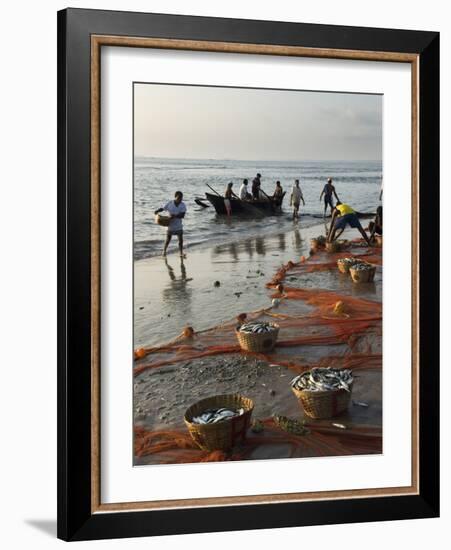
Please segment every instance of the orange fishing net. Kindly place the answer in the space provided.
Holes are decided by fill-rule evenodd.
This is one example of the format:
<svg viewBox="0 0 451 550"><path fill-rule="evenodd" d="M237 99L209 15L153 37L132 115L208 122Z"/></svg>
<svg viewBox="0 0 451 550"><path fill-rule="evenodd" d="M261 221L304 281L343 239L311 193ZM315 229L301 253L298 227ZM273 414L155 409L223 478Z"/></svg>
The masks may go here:
<svg viewBox="0 0 451 550"><path fill-rule="evenodd" d="M382 441L381 429L377 427L363 426L356 426L345 430L333 427L307 426L310 433L302 436L294 435L279 428L270 417L263 421L264 431L258 435L250 433L244 442L229 452L200 450L187 432L175 431L147 431L139 426L135 428L134 446L135 456L141 459L147 458L151 461L161 464L229 461L254 459L254 452L263 446L267 446L277 450L274 457L281 456L288 458L318 456L339 456L380 453ZM282 456L280 450L284 451Z"/></svg>
<svg viewBox="0 0 451 550"><path fill-rule="evenodd" d="M373 351L367 341L367 350L357 349L357 355L352 355L360 338L365 335L374 337L381 336L382 306L380 301L363 296L354 296L334 291L318 288L302 288L304 274L312 274L335 270L338 277L345 277L337 271L337 259L345 257L359 257L379 266L381 262L381 249L366 249L359 248L358 252L350 250L333 254L324 252L316 254L297 263L290 262L281 268L267 286L274 287L284 281L283 288L273 293L271 297L280 299L280 304L277 309L271 308L247 314L247 319L274 320L280 325L280 332L276 350L263 357L274 363L287 365L298 371L304 365L295 359L304 346L321 346L344 345L343 353L344 357L337 357L329 354L325 357L319 357L314 363L324 365L338 363L355 368L381 366L381 355ZM202 332L196 333L187 330L174 341L165 345L137 350L141 353L134 370L135 376L148 369L160 367L179 362L211 356L241 352L235 335L236 321L232 321ZM300 283L298 287L291 283L293 278ZM284 280L290 275L290 285ZM305 367L310 369L313 363L309 362ZM291 353L285 350L292 347ZM337 312L337 303L341 303Z"/></svg>
<svg viewBox="0 0 451 550"><path fill-rule="evenodd" d="M247 313L247 320L276 321L280 327L279 337L276 348L269 353L252 354L270 363L287 367L298 373L313 367L327 367L359 369L380 369L382 365L381 337L382 333L381 273L382 249L363 247L361 242L352 242L347 250L337 253L318 252L307 258L301 257L299 263L290 262L279 269L266 287L274 291L270 297L276 299L277 305L263 310ZM357 426L344 430L313 426L309 435L296 436L280 430L271 419L266 419L264 433L249 436L244 444L229 454L218 451L211 453L198 449L187 432L173 431L151 432L139 427L135 428L135 456L159 463L182 463L206 461L241 460L253 458L256 449L266 445L273 449L284 446L288 448L287 456L332 456L381 452L381 431L379 427ZM244 320L242 315L237 319L201 332L186 330L175 340L164 345L140 349L135 361L134 376L147 370L209 356L241 352L235 333L238 322ZM336 260L345 257L357 257L377 266L376 282L354 285L347 275L339 274ZM328 286L335 290L323 290L324 277L328 277Z"/></svg>

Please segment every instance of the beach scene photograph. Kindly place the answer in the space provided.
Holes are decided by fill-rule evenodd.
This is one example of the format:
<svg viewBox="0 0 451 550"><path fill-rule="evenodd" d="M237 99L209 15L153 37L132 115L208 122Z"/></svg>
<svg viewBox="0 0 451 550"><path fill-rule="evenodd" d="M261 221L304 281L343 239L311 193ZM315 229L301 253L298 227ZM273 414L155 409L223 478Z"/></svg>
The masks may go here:
<svg viewBox="0 0 451 550"><path fill-rule="evenodd" d="M294 459L381 454L383 449L382 348L383 221L383 165L382 160L383 95L375 94L142 83L133 84L133 297L133 466L255 460Z"/></svg>

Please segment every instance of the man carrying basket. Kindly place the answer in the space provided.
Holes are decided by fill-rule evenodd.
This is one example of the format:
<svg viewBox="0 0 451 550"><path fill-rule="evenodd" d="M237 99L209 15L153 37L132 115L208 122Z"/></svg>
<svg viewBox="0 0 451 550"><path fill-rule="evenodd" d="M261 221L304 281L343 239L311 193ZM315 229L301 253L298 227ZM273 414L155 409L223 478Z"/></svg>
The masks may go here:
<svg viewBox="0 0 451 550"><path fill-rule="evenodd" d="M159 214L160 212L165 211L170 214L169 223L167 227L167 234L163 251L163 256L166 256L168 247L173 235L177 235L179 245L180 257L184 259L183 246L183 224L182 220L185 216L186 210L186 204L182 201L183 197L183 193L181 191L177 191L174 196L174 200L169 201L165 206L155 211L155 215Z"/></svg>

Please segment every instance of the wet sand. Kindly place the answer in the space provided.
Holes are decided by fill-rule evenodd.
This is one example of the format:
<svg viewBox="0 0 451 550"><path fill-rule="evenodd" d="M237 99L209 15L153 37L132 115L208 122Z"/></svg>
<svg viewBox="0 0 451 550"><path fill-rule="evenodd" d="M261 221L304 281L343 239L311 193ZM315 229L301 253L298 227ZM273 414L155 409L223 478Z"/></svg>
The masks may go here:
<svg viewBox="0 0 451 550"><path fill-rule="evenodd" d="M298 262L301 255L308 256L311 238L325 232L324 224L303 229L293 223L293 230L272 236L243 239L239 242L223 244L208 248L191 249L182 263L176 251L176 242L171 243L171 253L166 258L156 257L135 262L134 277L134 347L154 345L169 341L178 336L188 324L196 330L203 330L229 320L242 311L253 311L270 305L270 291L264 286L279 267L290 260ZM219 287L213 286L216 281L220 283Z"/></svg>
<svg viewBox="0 0 451 550"><path fill-rule="evenodd" d="M135 347L160 345L177 337L188 324L198 332L229 322L239 313L256 311L270 306L273 290L266 288L266 284L281 266L290 260L298 262L301 255L308 256L311 238L325 232L324 225L301 229L294 225L292 230L283 234L243 240L238 243L193 250L182 264L176 255L135 262ZM253 419L283 415L303 420L302 408L291 390L290 382L296 374L293 370L267 358L255 357L242 352L181 360L142 372L134 377L134 425L149 431L168 430L186 431L183 420L184 413L191 404L207 396L225 393L240 393L254 399ZM352 403L346 412L332 419L313 421L315 425L329 427L334 421L350 427L357 426L382 427L382 369L368 366L353 372L356 378L351 401L367 403L367 408ZM324 289L348 296L379 302L382 298L382 274L379 268L374 283L356 284L335 269L329 271L299 274L288 272L284 282L292 288ZM325 357L345 357L351 353L382 353L381 336L370 331L359 337L352 350L346 342L329 345L304 345L293 348L278 347L277 356L280 362L294 357L308 364ZM298 300L284 301L283 313L302 315L309 313L309 306ZM252 458L271 458L284 457L285 451L264 446L252 454ZM158 463L158 455L135 458L135 465ZM353 238L358 235L348 229L343 237ZM219 281L221 286L215 287L214 282Z"/></svg>

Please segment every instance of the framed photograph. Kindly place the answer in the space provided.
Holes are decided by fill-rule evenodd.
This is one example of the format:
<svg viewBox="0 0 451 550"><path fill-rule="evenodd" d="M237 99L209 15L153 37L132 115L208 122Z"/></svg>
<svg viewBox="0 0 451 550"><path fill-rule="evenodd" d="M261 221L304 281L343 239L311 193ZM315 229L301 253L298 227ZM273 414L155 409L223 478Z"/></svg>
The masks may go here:
<svg viewBox="0 0 451 550"><path fill-rule="evenodd" d="M58 535L64 541L432 517L439 515L438 207L439 201L439 34L430 32L90 10L68 9L58 13L59 357L58 382Z"/></svg>

